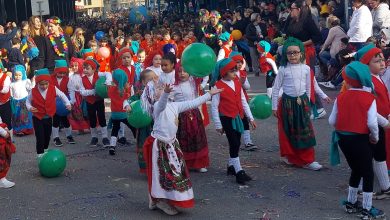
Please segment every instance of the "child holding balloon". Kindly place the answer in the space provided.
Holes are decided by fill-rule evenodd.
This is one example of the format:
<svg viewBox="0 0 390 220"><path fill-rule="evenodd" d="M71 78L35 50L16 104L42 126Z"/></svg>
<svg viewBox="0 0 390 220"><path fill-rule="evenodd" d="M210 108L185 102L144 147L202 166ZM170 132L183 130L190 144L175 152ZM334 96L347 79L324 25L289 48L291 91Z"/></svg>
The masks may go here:
<svg viewBox="0 0 390 220"><path fill-rule="evenodd" d="M242 168L240 163L239 154L241 134L243 133L244 129L243 121L244 115L249 119L249 124L255 129L256 125L242 88L241 83L236 75L237 69L237 63L229 57L218 62L213 74L215 79L217 74L220 79L215 84L214 88L221 89L224 91L223 92L214 96L212 100L211 109L212 116L217 132L221 135L225 133L229 143L229 150L230 158L228 162L227 175L235 175L237 184L245 184L252 179Z"/></svg>
<svg viewBox="0 0 390 220"><path fill-rule="evenodd" d="M310 118L310 113L311 109L309 103L311 93L311 76L310 67L304 64L305 60L305 53L303 43L297 39L290 37L286 41L283 47L282 52L281 66L275 80L272 93L272 105L273 115L278 118L278 127L281 156L282 161L290 165L294 165L312 170L320 170L323 166L315 161L315 154L314 147L316 144L315 136ZM283 94L279 102L279 90L283 88Z"/></svg>
<svg viewBox="0 0 390 220"><path fill-rule="evenodd" d="M8 172L11 164L11 155L16 152L14 151L16 150L14 145L12 142L10 132L8 129L6 124L2 122L1 116L0 119L0 188L9 188L14 187L15 183L8 180L6 178Z"/></svg>

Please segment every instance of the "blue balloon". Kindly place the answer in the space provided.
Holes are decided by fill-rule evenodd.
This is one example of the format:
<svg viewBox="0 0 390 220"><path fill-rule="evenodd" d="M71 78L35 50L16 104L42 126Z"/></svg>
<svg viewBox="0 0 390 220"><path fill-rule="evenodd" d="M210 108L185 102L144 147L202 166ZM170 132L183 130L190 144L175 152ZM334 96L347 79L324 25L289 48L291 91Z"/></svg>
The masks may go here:
<svg viewBox="0 0 390 220"><path fill-rule="evenodd" d="M69 109L68 111L60 98L56 98L56 114L60 116L66 116L70 113Z"/></svg>
<svg viewBox="0 0 390 220"><path fill-rule="evenodd" d="M102 31L98 31L95 33L95 37L97 41L100 41L105 35L106 34Z"/></svg>
<svg viewBox="0 0 390 220"><path fill-rule="evenodd" d="M147 8L143 6L139 6L134 8L133 7L130 11L129 16L129 23L132 24L140 24L144 22L142 21L148 21L149 18Z"/></svg>

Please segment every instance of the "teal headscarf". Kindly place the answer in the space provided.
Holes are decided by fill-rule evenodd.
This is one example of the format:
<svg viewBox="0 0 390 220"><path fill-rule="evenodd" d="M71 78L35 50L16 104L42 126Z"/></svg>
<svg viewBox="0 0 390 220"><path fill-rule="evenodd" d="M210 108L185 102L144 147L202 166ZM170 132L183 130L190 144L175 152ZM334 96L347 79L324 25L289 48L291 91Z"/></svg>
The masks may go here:
<svg viewBox="0 0 390 220"><path fill-rule="evenodd" d="M301 62L304 63L305 57L305 51L303 43L299 40L293 37L289 37L284 43L284 45L282 51L281 66L286 66L288 62L287 55L287 48L290 46L298 46L300 50L301 54Z"/></svg>
<svg viewBox="0 0 390 220"><path fill-rule="evenodd" d="M15 73L17 72L21 72L22 74L22 80L26 80L27 79L26 70L24 66L22 65L15 65L14 70L13 68L12 80L15 80Z"/></svg>
<svg viewBox="0 0 390 220"><path fill-rule="evenodd" d="M121 69L117 69L113 71L112 76L115 83L117 85L121 95L122 97L124 90L125 86L128 80L127 74Z"/></svg>

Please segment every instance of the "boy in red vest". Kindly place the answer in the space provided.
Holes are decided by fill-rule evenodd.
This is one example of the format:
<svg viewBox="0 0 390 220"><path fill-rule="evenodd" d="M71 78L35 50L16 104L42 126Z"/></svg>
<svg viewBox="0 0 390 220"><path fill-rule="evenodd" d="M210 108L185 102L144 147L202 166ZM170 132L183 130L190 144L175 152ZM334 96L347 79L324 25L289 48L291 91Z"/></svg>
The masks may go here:
<svg viewBox="0 0 390 220"><path fill-rule="evenodd" d="M275 61L271 53L270 54L271 46L267 41L260 41L257 45L257 49L259 53L259 62L260 72L266 75L267 96L271 98L272 92L273 83L274 83L276 75L277 75L278 71Z"/></svg>
<svg viewBox="0 0 390 220"><path fill-rule="evenodd" d="M14 151L16 150L14 145L11 140L10 132L8 129L6 124L2 122L1 116L0 119L0 188L9 188L14 187L15 183L8 180L6 178L8 172L11 164L11 155L16 152Z"/></svg>
<svg viewBox="0 0 390 220"><path fill-rule="evenodd" d="M217 60L218 61L223 60L221 59L227 58L229 57L231 52L232 52L233 39L232 36L227 32L223 32L219 37L219 39L222 43L221 48L218 53Z"/></svg>
<svg viewBox="0 0 390 220"><path fill-rule="evenodd" d="M386 68L385 61L383 54L381 49L377 48L372 44L369 44L358 50L355 56L362 63L368 65L371 74L374 87L377 110L378 114L386 119L390 118L390 107L389 94L387 89L384 83L380 77L384 72ZM373 168L375 176L378 178L378 181L382 191L374 193L374 199L381 199L390 198L390 184L389 177L387 169L386 156L386 142L390 141L390 140L386 140L385 131L383 125L379 125L379 141L375 144L370 144L373 152Z"/></svg>
<svg viewBox="0 0 390 220"><path fill-rule="evenodd" d="M351 175L349 179L349 187L347 200L344 204L347 213L354 213L361 212L362 219L375 219L384 216L384 212L372 206L374 176L373 167L373 151L372 144L377 144L379 139L378 119L375 96L366 89L373 87L369 67L359 62L355 61L347 65L342 74L342 76L347 86L348 90L340 94L337 98L334 103L332 112L329 118L329 123L336 128L333 137L332 150L337 152L337 144L342 151L351 169ZM358 187L361 179L363 179L363 202L358 202ZM332 165L335 165L340 162L336 160ZM384 119L385 126L389 123Z"/></svg>
<svg viewBox="0 0 390 220"><path fill-rule="evenodd" d="M66 114L64 115L63 111L58 111L61 106L57 106L57 111L53 118L52 136L55 146L58 147L64 146L59 137L59 128L60 122L64 127L66 137L69 144L75 144L75 140L73 138L69 121ZM66 60L55 60L54 74L51 75L51 79L54 86L64 93L68 98L69 96L68 87L67 87L69 80L68 73L69 75L69 69Z"/></svg>
<svg viewBox="0 0 390 220"><path fill-rule="evenodd" d="M11 94L10 93L10 88L11 80L9 76L6 73L3 68L0 68L0 116L3 120L3 121L7 126L7 127L10 131L11 137L12 139L12 127L11 123L12 113L10 101Z"/></svg>
<svg viewBox="0 0 390 220"><path fill-rule="evenodd" d="M105 111L104 99L96 95L95 91L95 87L96 83L100 76L106 76L106 83L108 86L111 82L111 74L107 72L106 73L98 72L99 68L99 65L96 60L92 59L86 59L83 65L84 71L84 75L82 78L82 88L76 88L85 99L86 103L89 121L91 133L92 138L90 144L92 146L97 146L98 141L97 134L97 120L101 128L102 142L105 147L108 147L110 144L107 133L107 128L106 124Z"/></svg>
<svg viewBox="0 0 390 220"><path fill-rule="evenodd" d="M53 84L47 68L43 68L45 69L35 70L35 76L36 86L32 89L27 99L26 104L27 109L33 113L33 123L34 131L36 139L36 148L38 157L41 157L46 149L48 149L49 144L52 131L52 123L53 117L56 112L56 97L60 98L66 107L67 110L71 111L71 106L70 102L64 93L54 86Z"/></svg>
<svg viewBox="0 0 390 220"><path fill-rule="evenodd" d="M236 75L237 63L230 58L226 58L218 62L215 71L219 73L222 78L215 83L215 88L224 90L219 94L217 94L213 97L211 107L212 116L217 132L221 134L225 133L229 143L229 150L230 158L228 163L227 174L236 176L236 182L240 184L244 184L248 181L252 180L241 167L238 154L239 154L241 134L244 130L242 119L246 116L249 120L252 127L256 129L256 124L253 117L246 99L240 82Z"/></svg>

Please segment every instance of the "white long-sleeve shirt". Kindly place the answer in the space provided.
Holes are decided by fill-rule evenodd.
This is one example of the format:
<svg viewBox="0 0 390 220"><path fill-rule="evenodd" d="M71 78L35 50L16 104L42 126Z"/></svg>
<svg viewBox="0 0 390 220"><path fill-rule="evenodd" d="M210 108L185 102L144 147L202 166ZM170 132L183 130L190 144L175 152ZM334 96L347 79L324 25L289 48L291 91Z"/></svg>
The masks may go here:
<svg viewBox="0 0 390 220"><path fill-rule="evenodd" d="M159 84L163 84L161 85L168 84L173 85L175 82L175 70L171 71L173 72L167 73L162 72L160 76L159 77Z"/></svg>
<svg viewBox="0 0 390 220"><path fill-rule="evenodd" d="M249 90L250 88L250 84L248 80L248 77L246 77L245 81L242 85L242 88L246 90ZM241 75L240 77L240 71L237 71L236 74L240 79ZM241 80L240 81L241 83Z"/></svg>
<svg viewBox="0 0 390 220"><path fill-rule="evenodd" d="M79 91L82 96L91 96L95 95L95 89L86 90L82 82L80 86L78 93ZM98 72L99 77L103 77L102 76L106 77L105 85L111 85L112 81L112 76L110 72ZM89 76L86 76L92 85L93 79L93 75Z"/></svg>
<svg viewBox="0 0 390 220"><path fill-rule="evenodd" d="M14 99L19 100L24 98L28 96L29 92L35 87L35 82L32 82L28 79L24 80L19 80L11 83L10 86L11 95Z"/></svg>
<svg viewBox="0 0 390 220"><path fill-rule="evenodd" d="M376 101L374 100L369 109L367 113L367 125L370 131L371 138L372 137L375 141L379 140L379 131L378 124L382 126L386 126L388 122L388 121L378 114L377 115L377 110ZM330 125L334 126L335 127L337 119L338 110L337 103L337 98L334 103L333 108L328 120ZM358 90L365 91L362 89L356 89L352 88L351 90Z"/></svg>
<svg viewBox="0 0 390 220"><path fill-rule="evenodd" d="M70 102L66 95L60 90L56 87L55 86L56 97L59 97L61 99L65 106L71 105L70 104ZM30 92L26 101L26 106L29 111L31 111L32 106L33 108L31 101L32 103L32 92ZM47 89L43 91L38 88L38 90L44 99L46 99L47 91Z"/></svg>
<svg viewBox="0 0 390 220"><path fill-rule="evenodd" d="M214 123L216 129L221 129L222 127L219 114L219 109L218 107L220 103L220 94L217 94L213 96L211 106L211 110L212 116ZM243 106L244 112L247 118L251 121L255 120L254 119L242 89L241 90L241 101ZM227 81L222 79L221 81L224 83L225 83L231 88L234 90L235 90L234 81L230 80L231 81ZM216 88L216 86L213 87Z"/></svg>
<svg viewBox="0 0 390 220"><path fill-rule="evenodd" d="M179 113L187 111L187 110L195 108L209 100L212 96L208 93L195 99L190 101L178 102L169 102L168 100L169 94L164 92L161 96L159 100L154 105L154 109L153 113L154 123L153 130L151 134L153 137L162 141L169 144L174 142L176 138L176 135L178 127L178 117Z"/></svg>
<svg viewBox="0 0 390 220"><path fill-rule="evenodd" d="M70 101L73 105L76 101L75 96L76 88L80 88L83 87L82 80L82 76L79 74L73 74L69 76L69 81L67 86L68 88L70 99Z"/></svg>
<svg viewBox="0 0 390 220"><path fill-rule="evenodd" d="M368 7L364 5L363 5L358 8L358 9L354 10L351 21L349 26L350 28L347 33L348 37L350 38L348 42L366 42L368 38L372 36L373 26L373 22L371 13Z"/></svg>
<svg viewBox="0 0 390 220"><path fill-rule="evenodd" d="M159 76L163 73L160 65L160 67L149 66L151 67L149 67L145 68L151 70L158 76Z"/></svg>
<svg viewBox="0 0 390 220"><path fill-rule="evenodd" d="M273 88L272 93L272 110L277 110L279 94L281 88L285 94L292 97L297 97L302 95L306 93L310 101L310 86L311 84L310 67L304 64L288 64L284 68L283 66L279 68L278 74L275 79Z"/></svg>
<svg viewBox="0 0 390 220"><path fill-rule="evenodd" d="M184 82L179 83L179 84L174 86L173 93L173 99L175 102L179 102L188 101L192 100L198 97L195 83L194 79L190 78L190 79Z"/></svg>

